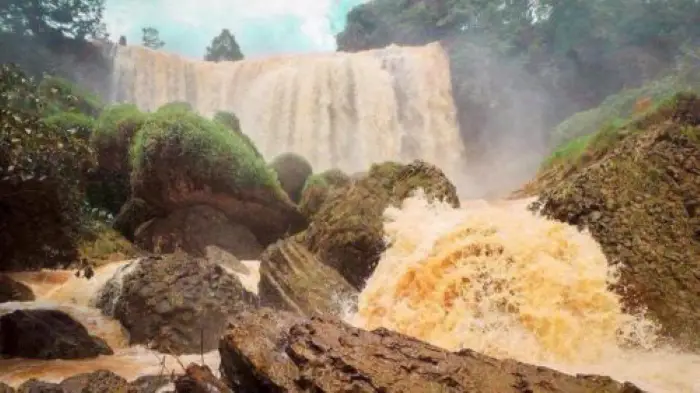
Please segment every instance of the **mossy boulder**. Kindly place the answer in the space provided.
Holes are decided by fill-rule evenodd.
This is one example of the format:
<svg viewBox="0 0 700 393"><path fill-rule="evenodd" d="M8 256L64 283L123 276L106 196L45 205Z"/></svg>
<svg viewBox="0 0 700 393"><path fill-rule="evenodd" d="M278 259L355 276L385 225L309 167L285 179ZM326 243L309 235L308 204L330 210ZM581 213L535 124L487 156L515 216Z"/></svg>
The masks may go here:
<svg viewBox="0 0 700 393"><path fill-rule="evenodd" d="M351 181L350 177L338 169L331 169L320 173L309 176L304 186L299 204L300 211L307 217L311 217L319 211L323 203L325 202L332 191L349 184Z"/></svg>
<svg viewBox="0 0 700 393"><path fill-rule="evenodd" d="M98 119L95 129L89 141L96 154L97 166L91 174L87 192L89 201L91 205L106 209L113 214L117 214L130 195L130 177L131 167L129 159L129 151L133 137L145 122L148 114L143 113L134 104L120 104L105 108Z"/></svg>
<svg viewBox="0 0 700 393"><path fill-rule="evenodd" d="M234 114L230 112L223 111L219 111L214 114L213 120L225 126L230 130L237 134L253 151L258 157L263 158L262 154L258 150L252 140L242 131L238 117Z"/></svg>
<svg viewBox="0 0 700 393"><path fill-rule="evenodd" d="M339 271L355 288L360 288L371 274L381 254L386 248L383 237L383 212L390 205L397 206L417 188L423 188L428 198L442 200L456 207L460 204L454 186L439 168L422 161L417 160L407 165L391 162L373 165L367 176L333 193L314 216L305 237L305 243L322 261Z"/></svg>
<svg viewBox="0 0 700 393"><path fill-rule="evenodd" d="M651 316L662 324L665 333L695 347L700 347L700 279L700 99L694 95L681 94L654 112L618 131L616 143L599 155L593 155L591 161L542 193L531 208L541 210L544 215L575 225L587 228L602 247L611 264L620 267L621 280L617 289L630 309L646 308Z"/></svg>
<svg viewBox="0 0 700 393"><path fill-rule="evenodd" d="M220 124L188 111L174 112L153 113L136 135L131 150L132 174L131 181L133 197L139 198L155 208L170 212L192 205L206 205L222 210L231 221L248 227L263 245L269 244L287 233L293 233L306 227L306 220L282 190L273 170L247 146L241 137Z"/></svg>
<svg viewBox="0 0 700 393"><path fill-rule="evenodd" d="M301 194L307 179L313 172L312 166L306 159L299 155L292 153L286 153L276 157L272 162L271 166L274 170L284 190L293 202L298 203L301 199Z"/></svg>
<svg viewBox="0 0 700 393"><path fill-rule="evenodd" d="M182 101L175 101L163 105L157 109L157 112L181 112L185 111L190 112L194 112L194 108L190 103Z"/></svg>

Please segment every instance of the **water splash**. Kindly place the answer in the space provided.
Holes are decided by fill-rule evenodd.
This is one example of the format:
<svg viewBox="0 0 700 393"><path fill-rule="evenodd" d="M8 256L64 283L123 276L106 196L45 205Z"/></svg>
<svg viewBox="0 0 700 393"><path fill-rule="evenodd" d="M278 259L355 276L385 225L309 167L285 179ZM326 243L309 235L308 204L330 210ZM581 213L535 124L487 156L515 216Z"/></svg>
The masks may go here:
<svg viewBox="0 0 700 393"><path fill-rule="evenodd" d="M623 313L620 296L607 289L617 280L617 271L609 266L599 246L588 234L562 223L535 216L524 209L522 203L498 206L486 203L472 203L459 210L443 203L430 203L420 194L404 201L402 208L389 208L386 212L385 232L389 246L359 297L357 312L346 319L355 325L367 329L383 327L398 331L450 350L468 348L497 357L550 366L568 372L592 372L632 381L652 391L665 392L689 392L700 373L700 356L657 346L657 326L642 317Z"/></svg>

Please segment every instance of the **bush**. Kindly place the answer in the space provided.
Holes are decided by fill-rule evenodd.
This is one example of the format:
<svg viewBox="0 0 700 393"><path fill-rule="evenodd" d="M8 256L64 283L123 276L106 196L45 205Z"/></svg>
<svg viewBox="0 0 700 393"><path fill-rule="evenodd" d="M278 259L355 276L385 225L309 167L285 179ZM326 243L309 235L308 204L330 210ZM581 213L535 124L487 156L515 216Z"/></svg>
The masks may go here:
<svg viewBox="0 0 700 393"><path fill-rule="evenodd" d="M63 130L68 133L74 134L81 139L86 141L90 139L92 133L94 132L96 125L95 119L84 114L73 112L60 112L44 118L43 121L47 126L57 128Z"/></svg>
<svg viewBox="0 0 700 393"><path fill-rule="evenodd" d="M210 184L223 189L236 190L245 187L269 187L281 191L274 171L266 166L264 161L260 159L239 134L231 132L218 122L210 121L192 112L186 111L167 111L154 113L137 133L131 146L130 156L133 173L132 180L138 182L149 181L149 172L154 171L156 165L171 165L171 169L181 169L187 173L181 173L200 183Z"/></svg>
<svg viewBox="0 0 700 393"><path fill-rule="evenodd" d="M181 101L174 101L176 102L171 102L163 105L157 109L157 112L181 112L185 111L190 112L194 112L194 109L190 103Z"/></svg>
<svg viewBox="0 0 700 393"><path fill-rule="evenodd" d="M258 150L254 143L246 134L242 132L239 120L236 115L230 112L219 111L214 115L213 120L219 123L225 125L229 129L239 135L243 140L254 152L258 157L263 158L262 154Z"/></svg>
<svg viewBox="0 0 700 393"><path fill-rule="evenodd" d="M39 85L39 93L42 98L47 104L45 109L48 115L64 112L75 112L94 117L98 116L103 106L99 99L94 95L82 89L65 79L52 76L48 76L43 79Z"/></svg>
<svg viewBox="0 0 700 393"><path fill-rule="evenodd" d="M74 133L51 122L42 121L41 114L45 113L48 104L40 94L34 81L13 65L1 65L0 70L0 211L3 218L0 223L0 269L26 269L55 266L75 261L77 257L77 244L80 234L80 215L83 198L83 174L94 162L89 146Z"/></svg>

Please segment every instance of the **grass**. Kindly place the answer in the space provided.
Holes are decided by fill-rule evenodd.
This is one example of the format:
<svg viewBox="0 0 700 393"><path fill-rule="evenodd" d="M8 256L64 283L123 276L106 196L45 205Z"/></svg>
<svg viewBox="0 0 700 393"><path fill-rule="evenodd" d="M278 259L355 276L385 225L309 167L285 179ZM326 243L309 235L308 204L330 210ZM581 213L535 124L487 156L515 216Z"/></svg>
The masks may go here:
<svg viewBox="0 0 700 393"><path fill-rule="evenodd" d="M281 187L275 173L254 151L239 134L233 133L222 124L204 118L190 111L160 111L151 115L134 137L130 153L132 167L135 172L143 171L149 167L156 165L156 161L165 159L161 156L167 148L168 152L177 151L183 161L199 180L215 184L222 184L232 189L238 189L245 186L260 186L269 187L281 191Z"/></svg>
<svg viewBox="0 0 700 393"><path fill-rule="evenodd" d="M54 114L62 111L75 112L79 112L89 116L97 116L103 108L103 104L97 96L86 90L81 88L69 81L60 77L48 76L43 79L38 86L40 95L46 99L51 103L47 109L49 114Z"/></svg>
<svg viewBox="0 0 700 393"><path fill-rule="evenodd" d="M116 142L119 138L119 131L121 126L127 122L134 127L132 131L136 131L147 119L147 114L140 111L136 105L132 104L120 104L105 108L98 118L96 126L92 136L92 143L96 146L104 146Z"/></svg>

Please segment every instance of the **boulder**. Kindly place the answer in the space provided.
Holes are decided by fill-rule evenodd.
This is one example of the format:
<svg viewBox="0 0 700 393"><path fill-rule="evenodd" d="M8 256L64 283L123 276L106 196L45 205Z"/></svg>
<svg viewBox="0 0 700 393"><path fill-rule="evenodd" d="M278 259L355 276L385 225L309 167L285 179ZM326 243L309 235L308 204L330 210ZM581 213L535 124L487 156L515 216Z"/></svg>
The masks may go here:
<svg viewBox="0 0 700 393"><path fill-rule="evenodd" d="M260 309L240 316L220 341L221 371L224 381L233 391L250 392L393 392L518 393L552 393L556 392L577 393L642 393L640 389L629 383L619 383L607 377L584 375L573 376L544 367L529 365L511 360L499 360L468 350L452 353L397 333L382 329L370 332L354 328L330 317L316 317L304 319L289 313Z"/></svg>
<svg viewBox="0 0 700 393"><path fill-rule="evenodd" d="M193 363L187 367L184 374L178 377L175 381L175 393L232 393L232 391L222 382L214 376L211 370L208 366L201 366Z"/></svg>
<svg viewBox="0 0 700 393"><path fill-rule="evenodd" d="M12 358L47 359L81 359L92 358L102 355L110 355L114 353L102 339L90 335L85 327L65 313L55 310L16 310L16 311L0 316L0 355Z"/></svg>
<svg viewBox="0 0 700 393"><path fill-rule="evenodd" d="M259 291L258 295L262 304L275 308L291 311L308 316L319 314L328 314L337 315L341 314L343 303L348 302L357 294L355 288L346 281L338 272L322 263L299 241L299 237L292 237L278 242L268 247L261 258Z"/></svg>
<svg viewBox="0 0 700 393"><path fill-rule="evenodd" d="M231 223L223 212L212 207L204 205L198 205L177 210L163 218L156 218L139 227L135 235L135 243L145 250L166 253L173 253L177 248L193 256L205 257L207 246L216 246L230 253L240 259L250 259L257 260L264 249L258 242L254 234L244 226Z"/></svg>
<svg viewBox="0 0 700 393"><path fill-rule="evenodd" d="M40 381L36 379L31 379L26 381L18 387L17 392L20 393L66 393L65 390L61 388L59 384L51 383Z"/></svg>
<svg viewBox="0 0 700 393"><path fill-rule="evenodd" d="M311 164L305 158L293 153L285 153L275 158L270 165L274 170L284 190L293 202L299 203L304 186L308 177L312 175L313 171Z"/></svg>
<svg viewBox="0 0 700 393"><path fill-rule="evenodd" d="M10 387L10 386L0 382L0 393L15 393L15 392L14 388Z"/></svg>
<svg viewBox="0 0 700 393"><path fill-rule="evenodd" d="M337 169L331 169L318 174L314 174L307 179L303 189L301 199L299 203L299 209L306 217L311 218L317 213L328 198L331 192L344 186L348 185L351 181L350 177L343 172Z"/></svg>
<svg viewBox="0 0 700 393"><path fill-rule="evenodd" d="M7 275L3 274L0 274L0 303L16 301L32 301L36 298L33 292L29 287L22 283L14 280Z"/></svg>
<svg viewBox="0 0 700 393"><path fill-rule="evenodd" d="M424 189L427 198L443 200L456 207L460 205L454 186L441 170L427 163L417 160L407 165L390 162L372 166L367 176L333 193L313 218L305 238L305 244L325 263L339 271L353 286L359 289L371 274L385 247L383 229L383 212L390 205L397 205L418 188Z"/></svg>
<svg viewBox="0 0 700 393"><path fill-rule="evenodd" d="M700 260L700 97L680 95L657 111L629 125L619 132L620 140L610 149L590 158L591 162L581 167L542 193L531 208L542 212L545 216L587 229L600 244L610 264L620 267L620 280L616 289L629 310L645 310L662 325L665 333L685 345L700 349Z"/></svg>
<svg viewBox="0 0 700 393"><path fill-rule="evenodd" d="M238 134L233 133L220 123L205 119L192 112L165 111L153 114L136 135L132 148L132 169L131 184L134 197L140 198L155 208L170 212L194 205L208 205L224 212L229 219L250 229L261 244L267 245L289 233L294 233L306 228L306 220L282 189L273 170L246 144Z"/></svg>
<svg viewBox="0 0 700 393"><path fill-rule="evenodd" d="M66 393L128 393L130 385L127 380L111 371L105 370L99 370L94 372L75 375L64 380L59 384L60 388Z"/></svg>
<svg viewBox="0 0 700 393"><path fill-rule="evenodd" d="M118 319L129 333L130 344L145 344L161 352L173 354L191 354L216 349L217 341L225 329L227 317L234 318L244 309L255 300L253 295L247 292L236 277L217 264L207 260L193 257L181 252L173 254L140 259L128 265L107 283L97 298L96 305L106 314Z"/></svg>

